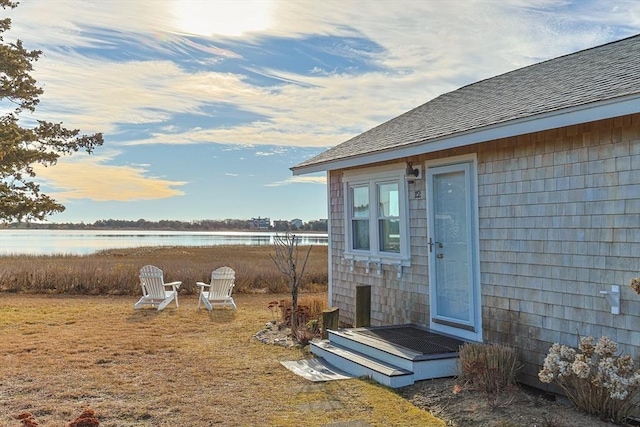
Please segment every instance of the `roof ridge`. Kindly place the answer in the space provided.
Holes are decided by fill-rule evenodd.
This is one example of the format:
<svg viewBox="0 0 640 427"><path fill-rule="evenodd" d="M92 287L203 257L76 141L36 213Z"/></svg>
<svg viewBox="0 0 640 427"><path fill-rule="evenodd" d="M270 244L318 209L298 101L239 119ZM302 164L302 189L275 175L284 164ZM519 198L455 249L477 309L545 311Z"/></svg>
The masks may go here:
<svg viewBox="0 0 640 427"><path fill-rule="evenodd" d="M488 80L514 73L533 67L541 66L548 63L557 61L571 57L577 56L591 50L599 49L609 45L616 44L635 38L640 38L640 34L635 34L635 35L616 40L611 41L603 44L590 47L574 52L564 54L560 56L547 59L527 65L508 71L488 77L460 87L451 91L439 95L435 98L445 94L455 92L466 87L478 84Z"/></svg>

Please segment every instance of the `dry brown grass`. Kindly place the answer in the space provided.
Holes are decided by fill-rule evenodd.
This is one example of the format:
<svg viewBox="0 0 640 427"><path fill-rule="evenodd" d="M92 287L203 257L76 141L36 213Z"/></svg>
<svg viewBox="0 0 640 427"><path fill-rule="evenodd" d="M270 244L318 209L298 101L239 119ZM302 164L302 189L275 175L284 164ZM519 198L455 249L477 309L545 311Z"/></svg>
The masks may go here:
<svg viewBox="0 0 640 427"><path fill-rule="evenodd" d="M301 321L316 320L321 320L323 311L328 308L327 299L325 293L321 296L315 295L300 295L298 299L298 310L300 311L304 308L304 317ZM272 321L273 320L290 326L290 316L292 308L292 300L290 295L287 295L285 299L273 300L269 302L268 307L274 314Z"/></svg>
<svg viewBox="0 0 640 427"><path fill-rule="evenodd" d="M17 427L22 424L14 416L29 411L42 426L64 426L84 410L92 408L103 427L152 426L316 426L353 420L364 420L372 426L444 426L443 422L414 406L390 390L367 381L355 380L312 383L286 370L279 362L309 357L302 351L257 343L252 337L273 316L267 307L269 301L288 295L235 294L238 310L218 309L211 313L197 310L195 296L181 297L178 310L173 305L161 312L152 309L132 310L137 297L0 294L0 414L0 426Z"/></svg>
<svg viewBox="0 0 640 427"><path fill-rule="evenodd" d="M288 291L287 278L278 270L269 255L275 253L271 246L214 246L210 247L149 247L130 249L108 250L85 256L0 256L0 291L11 292L73 294L86 295L138 295L140 291L138 276L140 267L147 264L155 265L164 271L166 281L182 281L181 294L194 294L197 290L195 283L199 281L209 282L211 273L215 268L226 265L236 270L236 282L235 293L262 291L278 293ZM302 290L326 290L327 276L327 246L315 246L311 251L305 274L302 279Z"/></svg>

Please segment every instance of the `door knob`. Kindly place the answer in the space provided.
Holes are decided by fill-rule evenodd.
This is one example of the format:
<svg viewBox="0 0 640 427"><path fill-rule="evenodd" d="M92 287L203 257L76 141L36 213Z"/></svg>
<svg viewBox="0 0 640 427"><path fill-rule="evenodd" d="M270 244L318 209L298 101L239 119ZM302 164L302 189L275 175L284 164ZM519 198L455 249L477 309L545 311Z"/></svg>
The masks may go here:
<svg viewBox="0 0 640 427"><path fill-rule="evenodd" d="M444 256L443 253L439 253L438 255L437 253L437 258L441 259L445 257Z"/></svg>
<svg viewBox="0 0 640 427"><path fill-rule="evenodd" d="M431 252L433 251L433 247L436 246L439 248L443 248L443 243L439 242L435 242L431 239L433 238L429 238L429 242L428 243L429 247L429 251Z"/></svg>

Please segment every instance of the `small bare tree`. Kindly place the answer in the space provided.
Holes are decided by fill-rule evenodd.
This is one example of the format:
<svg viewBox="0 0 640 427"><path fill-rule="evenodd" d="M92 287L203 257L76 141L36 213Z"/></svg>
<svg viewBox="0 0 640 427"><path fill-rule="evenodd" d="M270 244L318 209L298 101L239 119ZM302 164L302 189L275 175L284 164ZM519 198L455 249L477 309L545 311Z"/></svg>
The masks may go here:
<svg viewBox="0 0 640 427"><path fill-rule="evenodd" d="M299 238L287 230L283 235L277 233L274 239L275 255L269 255L281 273L287 276L292 299L291 316L291 323L292 335L296 337L297 321L296 314L299 289L301 285L301 279L304 273L309 256L313 245L310 245L303 258L300 257Z"/></svg>

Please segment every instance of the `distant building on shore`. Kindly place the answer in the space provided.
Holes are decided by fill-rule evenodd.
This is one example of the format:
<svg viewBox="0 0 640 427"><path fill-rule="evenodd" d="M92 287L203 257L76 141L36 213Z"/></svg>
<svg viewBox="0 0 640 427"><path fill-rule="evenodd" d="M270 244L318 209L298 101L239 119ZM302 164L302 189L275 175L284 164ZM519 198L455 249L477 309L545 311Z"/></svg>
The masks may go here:
<svg viewBox="0 0 640 427"><path fill-rule="evenodd" d="M286 220L274 220L273 223L273 229L276 231L288 231L290 228L290 222Z"/></svg>
<svg viewBox="0 0 640 427"><path fill-rule="evenodd" d="M258 229L267 230L271 228L271 222L270 218L263 218L259 217L257 218L251 218L250 223L250 228L254 229Z"/></svg>

